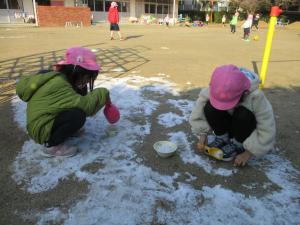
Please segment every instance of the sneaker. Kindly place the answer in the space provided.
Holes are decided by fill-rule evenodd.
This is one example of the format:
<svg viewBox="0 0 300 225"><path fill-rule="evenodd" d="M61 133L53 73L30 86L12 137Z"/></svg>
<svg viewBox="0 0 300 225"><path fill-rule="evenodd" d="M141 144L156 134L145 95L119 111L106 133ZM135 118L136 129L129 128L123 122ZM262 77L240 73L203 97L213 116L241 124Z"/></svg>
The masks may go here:
<svg viewBox="0 0 300 225"><path fill-rule="evenodd" d="M230 142L229 141L228 139L227 141L223 138L221 138L217 136L215 136L215 138L212 142L208 144L208 147L221 148Z"/></svg>
<svg viewBox="0 0 300 225"><path fill-rule="evenodd" d="M111 36L110 40L114 40L113 36L112 38Z"/></svg>
<svg viewBox="0 0 300 225"><path fill-rule="evenodd" d="M229 161L233 160L236 155L241 153L245 151L246 150L242 147L240 147L232 142L229 143L221 148L221 151L222 149L224 155L223 156L221 160L224 161Z"/></svg>
<svg viewBox="0 0 300 225"><path fill-rule="evenodd" d="M63 157L69 157L74 156L77 152L77 148L75 147L69 146L62 144L59 145L47 148L45 148L42 150L42 154L46 157L58 157L56 156Z"/></svg>

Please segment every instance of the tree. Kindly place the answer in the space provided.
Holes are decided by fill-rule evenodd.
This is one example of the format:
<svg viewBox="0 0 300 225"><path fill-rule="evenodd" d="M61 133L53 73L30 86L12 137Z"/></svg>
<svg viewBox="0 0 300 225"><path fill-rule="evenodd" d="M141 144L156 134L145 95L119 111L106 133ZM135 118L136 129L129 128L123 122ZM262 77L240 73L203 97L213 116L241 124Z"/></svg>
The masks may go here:
<svg viewBox="0 0 300 225"><path fill-rule="evenodd" d="M210 17L212 23L213 18L214 4L214 0L210 0L211 10Z"/></svg>
<svg viewBox="0 0 300 225"><path fill-rule="evenodd" d="M275 0L275 4L281 8L285 10L286 10L291 6L299 5L300 3L300 1L298 0Z"/></svg>
<svg viewBox="0 0 300 225"><path fill-rule="evenodd" d="M270 1L268 0L234 0L230 2L231 6L231 8L233 7L237 9L241 9L247 12L248 13L253 13L260 9L262 7L267 4L270 4Z"/></svg>
<svg viewBox="0 0 300 225"><path fill-rule="evenodd" d="M248 12L246 13L253 13L257 11L258 10L265 9L269 9L274 5L276 5L285 10L289 8L288 7L299 4L300 0L233 0L231 1L230 2L230 7L233 8L238 9L240 8L246 11Z"/></svg>

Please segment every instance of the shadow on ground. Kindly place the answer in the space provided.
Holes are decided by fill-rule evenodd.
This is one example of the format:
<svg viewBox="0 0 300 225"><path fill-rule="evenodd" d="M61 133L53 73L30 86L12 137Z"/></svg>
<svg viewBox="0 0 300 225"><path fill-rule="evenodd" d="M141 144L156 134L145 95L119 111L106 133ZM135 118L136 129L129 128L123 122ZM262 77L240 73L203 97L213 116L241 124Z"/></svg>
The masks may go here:
<svg viewBox="0 0 300 225"><path fill-rule="evenodd" d="M8 101L14 96L16 82L20 77L34 74L38 72L38 71L51 69L55 63L63 59L66 49L61 49L59 50L31 55L8 60L0 61L0 103ZM96 55L101 65L101 73L109 73L117 77L150 61L148 58L143 57L143 52L147 51L150 49L142 45L131 48L124 48L114 47L107 49L101 49L101 43L98 44L89 45L83 46L92 49Z"/></svg>
<svg viewBox="0 0 300 225"><path fill-rule="evenodd" d="M145 35L130 35L132 36L127 36L125 40L134 39L139 38Z"/></svg>
<svg viewBox="0 0 300 225"><path fill-rule="evenodd" d="M257 74L259 74L258 64L261 65L262 61L258 61L260 60L256 61L251 61L251 62L253 66L253 71ZM296 60L292 59L293 60L272 60L267 62L270 63L280 63L295 62L300 62L300 60Z"/></svg>

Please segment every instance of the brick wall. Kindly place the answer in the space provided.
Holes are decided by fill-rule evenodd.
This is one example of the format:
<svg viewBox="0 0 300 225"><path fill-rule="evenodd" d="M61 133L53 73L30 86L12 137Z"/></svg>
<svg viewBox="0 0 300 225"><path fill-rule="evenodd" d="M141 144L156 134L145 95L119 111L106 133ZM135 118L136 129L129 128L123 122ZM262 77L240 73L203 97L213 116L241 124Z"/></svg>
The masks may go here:
<svg viewBox="0 0 300 225"><path fill-rule="evenodd" d="M37 9L38 24L43 27L48 26L54 27L61 26L65 26L66 22L72 22L72 24L75 24L80 22L80 20L83 24L83 26L90 26L91 24L91 13L90 8L86 7L75 7L55 6L38 6Z"/></svg>

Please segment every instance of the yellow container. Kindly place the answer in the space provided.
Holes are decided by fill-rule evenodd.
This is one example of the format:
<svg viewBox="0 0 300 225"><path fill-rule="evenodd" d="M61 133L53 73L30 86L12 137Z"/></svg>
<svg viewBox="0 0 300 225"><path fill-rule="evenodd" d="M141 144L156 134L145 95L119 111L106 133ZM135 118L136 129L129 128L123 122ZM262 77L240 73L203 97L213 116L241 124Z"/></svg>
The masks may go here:
<svg viewBox="0 0 300 225"><path fill-rule="evenodd" d="M218 160L222 160L224 155L223 151L221 149L214 147L210 147L206 146L205 149L205 153L210 156Z"/></svg>

